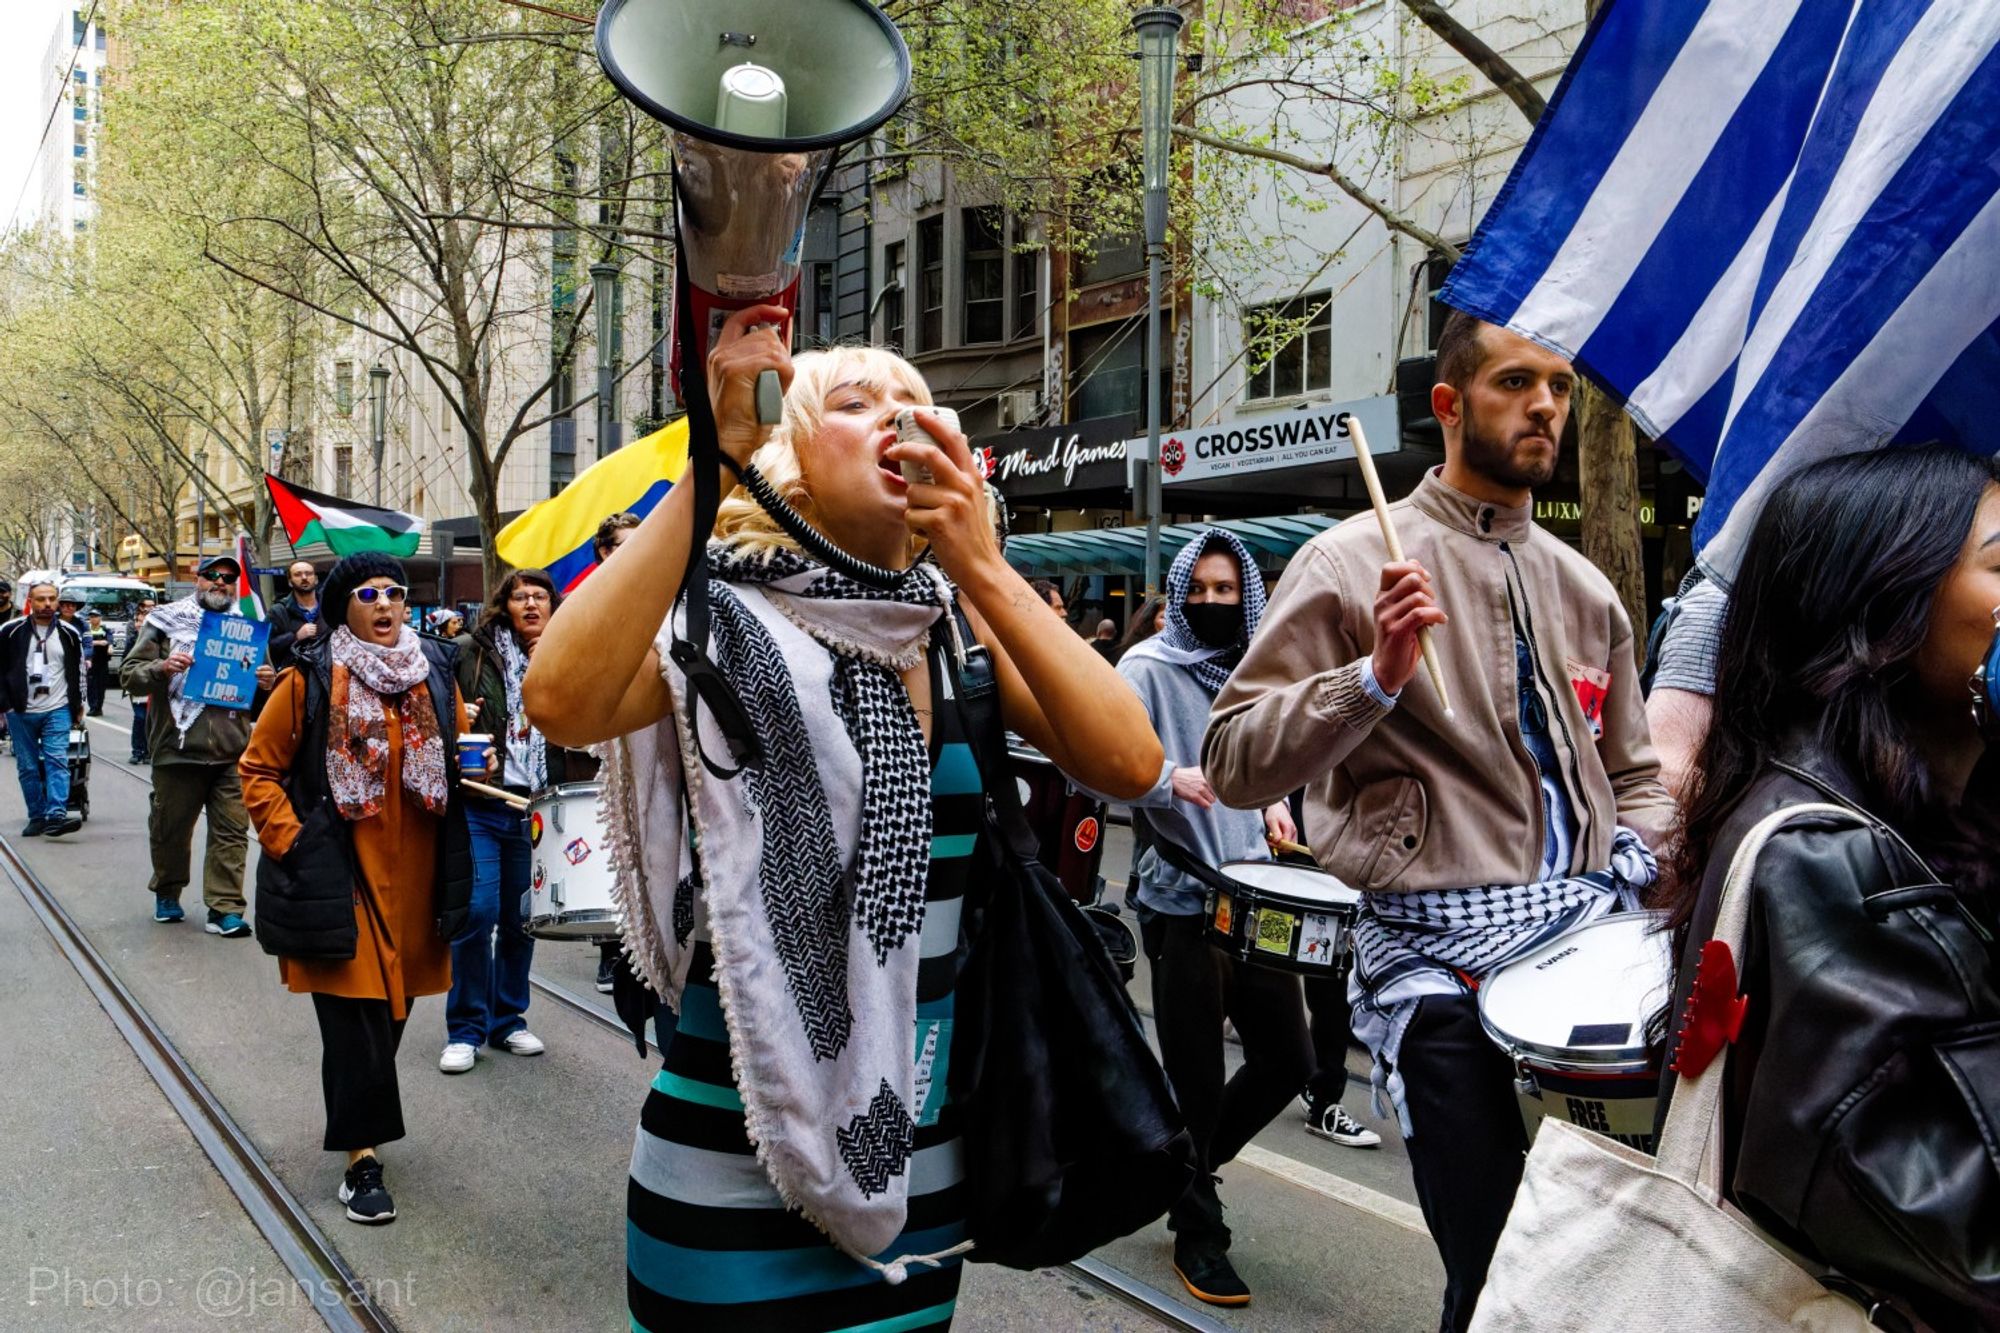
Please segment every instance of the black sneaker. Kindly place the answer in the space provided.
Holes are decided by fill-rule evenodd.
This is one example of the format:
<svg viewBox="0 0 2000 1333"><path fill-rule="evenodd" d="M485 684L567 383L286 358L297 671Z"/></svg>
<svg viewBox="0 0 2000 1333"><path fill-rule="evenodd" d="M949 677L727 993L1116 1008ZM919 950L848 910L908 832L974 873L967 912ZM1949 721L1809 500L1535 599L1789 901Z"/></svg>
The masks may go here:
<svg viewBox="0 0 2000 1333"><path fill-rule="evenodd" d="M21 835L25 837L41 836L47 832L49 826L47 820L40 818L33 818L21 829Z"/></svg>
<svg viewBox="0 0 2000 1333"><path fill-rule="evenodd" d="M596 973L595 986L598 993L611 994L615 989L615 961L613 956L605 955L600 958L600 963Z"/></svg>
<svg viewBox="0 0 2000 1333"><path fill-rule="evenodd" d="M83 827L83 819L77 814L72 812L67 814L61 821L50 821L47 825L45 831L47 836L57 836L77 832Z"/></svg>
<svg viewBox="0 0 2000 1333"><path fill-rule="evenodd" d="M1309 1133L1341 1145L1356 1148L1372 1148L1380 1145L1381 1137L1379 1133L1361 1124L1350 1116L1338 1102L1319 1106L1309 1089L1299 1097L1305 1109L1306 1127Z"/></svg>
<svg viewBox="0 0 2000 1333"><path fill-rule="evenodd" d="M1225 1251L1209 1246L1176 1242L1173 1269L1191 1295L1207 1304L1231 1307L1245 1306L1252 1300L1250 1291L1229 1260Z"/></svg>
<svg viewBox="0 0 2000 1333"><path fill-rule="evenodd" d="M384 1168L379 1158L369 1154L347 1169L337 1195L338 1201L345 1205L347 1218L358 1223L371 1225L391 1223L397 1216L393 1200L384 1185Z"/></svg>

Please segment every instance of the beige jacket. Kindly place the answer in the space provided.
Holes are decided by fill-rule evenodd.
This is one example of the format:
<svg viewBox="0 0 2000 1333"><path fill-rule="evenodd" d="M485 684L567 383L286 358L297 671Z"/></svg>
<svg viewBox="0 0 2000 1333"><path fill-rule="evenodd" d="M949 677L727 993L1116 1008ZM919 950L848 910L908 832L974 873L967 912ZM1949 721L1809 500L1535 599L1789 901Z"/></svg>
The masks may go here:
<svg viewBox="0 0 2000 1333"><path fill-rule="evenodd" d="M1424 564L1450 623L1433 633L1456 716L1448 722L1429 677L1421 668L1389 710L1364 690L1361 669L1374 644L1373 604L1387 552L1373 514L1354 517L1310 541L1287 568L1246 656L1216 700L1202 748L1202 768L1222 802L1254 809L1306 788L1304 833L1323 869L1358 889L1416 891L1530 881L1537 871L1543 831L1536 766L1519 733L1514 607L1522 610L1563 781L1578 825L1572 874L1606 867L1616 825L1627 824L1658 849L1674 814L1649 737L1637 681L1631 626L1607 579L1578 553L1532 523L1532 507L1506 508L1481 502L1444 484L1435 470L1391 510L1406 556Z"/></svg>

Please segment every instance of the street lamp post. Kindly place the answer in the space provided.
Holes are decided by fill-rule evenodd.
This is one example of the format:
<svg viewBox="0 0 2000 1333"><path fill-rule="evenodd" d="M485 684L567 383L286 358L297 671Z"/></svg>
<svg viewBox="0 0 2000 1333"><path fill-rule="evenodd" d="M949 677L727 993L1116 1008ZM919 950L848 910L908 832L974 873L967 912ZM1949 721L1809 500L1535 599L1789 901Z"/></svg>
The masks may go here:
<svg viewBox="0 0 2000 1333"><path fill-rule="evenodd" d="M1148 444L1145 486L1147 519L1145 557L1146 595L1150 598L1160 591L1161 519L1161 293L1166 240L1170 147L1177 38L1185 19L1177 8L1156 4L1136 11L1131 20L1139 45L1145 243L1148 262L1148 316L1146 374Z"/></svg>
<svg viewBox="0 0 2000 1333"><path fill-rule="evenodd" d="M205 448L197 445L191 455L196 498L195 567L199 568L204 550L205 534L205 487L204 482L207 457Z"/></svg>
<svg viewBox="0 0 2000 1333"><path fill-rule="evenodd" d="M383 502L383 476L386 436L387 391L391 373L379 360L369 371L373 468L373 503L379 507Z"/></svg>
<svg viewBox="0 0 2000 1333"><path fill-rule="evenodd" d="M614 417L612 398L612 351L614 339L614 308L620 269L610 261L600 261L590 266L596 322L596 389L597 455L602 458L615 447L612 440Z"/></svg>

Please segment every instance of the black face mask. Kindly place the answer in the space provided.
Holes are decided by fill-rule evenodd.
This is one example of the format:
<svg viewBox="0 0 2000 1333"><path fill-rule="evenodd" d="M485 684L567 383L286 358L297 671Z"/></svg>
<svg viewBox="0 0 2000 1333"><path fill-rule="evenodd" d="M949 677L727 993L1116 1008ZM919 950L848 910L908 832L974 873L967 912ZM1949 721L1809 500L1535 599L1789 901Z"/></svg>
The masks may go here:
<svg viewBox="0 0 2000 1333"><path fill-rule="evenodd" d="M1195 638L1208 647L1223 648L1234 646L1241 637L1243 626L1243 606L1239 603L1212 602L1188 603L1183 608L1185 618Z"/></svg>

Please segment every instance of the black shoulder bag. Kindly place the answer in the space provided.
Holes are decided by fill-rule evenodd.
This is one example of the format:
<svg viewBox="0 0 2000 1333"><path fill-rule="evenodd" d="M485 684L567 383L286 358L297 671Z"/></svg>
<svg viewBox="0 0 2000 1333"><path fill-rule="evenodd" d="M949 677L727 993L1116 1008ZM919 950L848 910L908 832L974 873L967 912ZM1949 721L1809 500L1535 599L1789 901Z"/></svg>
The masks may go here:
<svg viewBox="0 0 2000 1333"><path fill-rule="evenodd" d="M1051 872L1042 866L1009 769L991 657L955 610L967 659L943 652L988 799L985 831L967 900L969 949L957 988L949 1086L964 1126L970 1259L1027 1270L1067 1263L1155 1221L1185 1192L1196 1170L1196 1153L1186 1124L1101 939Z"/></svg>

